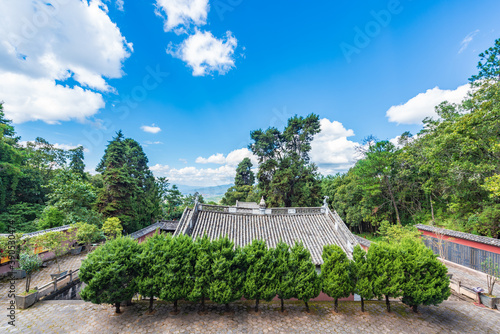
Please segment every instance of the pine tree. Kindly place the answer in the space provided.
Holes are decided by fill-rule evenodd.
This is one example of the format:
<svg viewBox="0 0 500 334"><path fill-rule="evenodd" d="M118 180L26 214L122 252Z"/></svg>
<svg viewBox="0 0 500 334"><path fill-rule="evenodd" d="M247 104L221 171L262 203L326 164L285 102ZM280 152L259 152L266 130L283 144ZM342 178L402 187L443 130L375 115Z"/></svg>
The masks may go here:
<svg viewBox="0 0 500 334"><path fill-rule="evenodd" d="M177 306L178 300L186 299L193 287L194 283L192 279L194 263L195 263L195 254L193 250L193 242L190 236L184 235L181 234L173 238L171 242L170 257L164 265L166 265L165 270L162 276L163 282L163 286L160 292L160 297L162 300L169 301L174 303L174 309L173 313L177 314L179 312Z"/></svg>
<svg viewBox="0 0 500 334"><path fill-rule="evenodd" d="M402 302L410 306L415 313L417 313L419 305L438 305L450 296L449 278L446 276L447 270L446 266L438 260L436 255L419 240L411 238L405 238L399 246L401 249L404 272L403 293Z"/></svg>
<svg viewBox="0 0 500 334"><path fill-rule="evenodd" d="M104 186L99 195L97 206L100 212L106 217L118 217L123 222L126 232L130 233L149 225L160 215L160 196L153 176L147 165L148 160L140 145L134 140L129 138L125 139L120 130L108 145L104 155L96 169L103 174Z"/></svg>
<svg viewBox="0 0 500 334"><path fill-rule="evenodd" d="M309 251L303 246L302 242L296 242L291 251L293 274L293 280L295 288L295 298L305 301L306 311L309 312L309 307L308 302L309 300L318 296L321 290L321 281L316 271L315 265L312 263L312 259Z"/></svg>
<svg viewBox="0 0 500 334"><path fill-rule="evenodd" d="M273 251L267 249L265 241L259 240L253 240L251 244L249 244L243 249L246 257L247 271L245 280L243 286L244 295L246 299L256 300L255 308L255 312L258 312L259 301L263 299L270 302L276 295L276 283L273 259Z"/></svg>
<svg viewBox="0 0 500 334"><path fill-rule="evenodd" d="M281 312L284 312L284 300L289 299L294 297L296 293L295 290L293 278L293 272L291 255L290 248L286 243L280 241L276 246L274 250L274 267L276 278L276 290L277 294L281 301Z"/></svg>
<svg viewBox="0 0 500 334"><path fill-rule="evenodd" d="M84 169L85 169L84 156L84 147L82 146L78 146L77 148L71 149L69 151L69 159L70 157L69 167L72 172L76 173L82 177L82 179L86 177Z"/></svg>
<svg viewBox="0 0 500 334"><path fill-rule="evenodd" d="M354 292L360 296L361 300L361 311L364 312L364 300L374 298L373 289L371 279L371 269L367 261L366 252L358 245L356 245L353 251L353 261L352 265L354 281Z"/></svg>
<svg viewBox="0 0 500 334"><path fill-rule="evenodd" d="M134 240L128 237L121 237L116 239L109 241L88 255L82 263L80 270L79 277L86 285L79 294L83 300L98 304L114 304L116 308L116 313L120 313L120 302L131 299L137 290L138 262L137 258L140 251L138 243Z"/></svg>
<svg viewBox="0 0 500 334"><path fill-rule="evenodd" d="M161 234L156 234L146 239L146 241L140 244L141 252L139 258L138 292L142 295L150 297L149 312L153 311L154 296L159 297L163 286L162 276L165 275L165 265L171 257L171 250L172 238Z"/></svg>
<svg viewBox="0 0 500 334"><path fill-rule="evenodd" d="M367 254L367 261L370 267L373 268L371 282L372 280L374 295L379 298L385 296L387 311L390 312L390 306L389 297L397 298L401 296L403 287L404 277L404 270L400 252L399 251L397 245L393 245L382 242L372 243Z"/></svg>
<svg viewBox="0 0 500 334"><path fill-rule="evenodd" d="M236 170L235 185L236 186L238 187L243 186L252 186L255 182L255 176L252 170L251 169L253 165L252 166L251 160L247 157L246 157L239 163Z"/></svg>
<svg viewBox="0 0 500 334"><path fill-rule="evenodd" d="M351 294L353 287L351 273L351 265L349 260L343 250L338 245L324 245L322 254L323 262L321 269L321 274L322 290L329 296L335 299L334 310L338 313L338 299L347 297Z"/></svg>
<svg viewBox="0 0 500 334"><path fill-rule="evenodd" d="M197 238L194 244L194 248L196 256L193 275L194 283L193 288L187 298L191 301L201 301L202 312L205 312L205 300L209 293L209 289L210 285L213 280L212 269L212 249L210 239L205 235L201 238Z"/></svg>
<svg viewBox="0 0 500 334"><path fill-rule="evenodd" d="M213 279L209 288L209 299L219 304L225 304L227 312L229 310L229 303L241 299L243 295L243 283L245 279L245 257L240 248L234 248L234 243L226 237L215 240L212 244L213 263L211 268Z"/></svg>

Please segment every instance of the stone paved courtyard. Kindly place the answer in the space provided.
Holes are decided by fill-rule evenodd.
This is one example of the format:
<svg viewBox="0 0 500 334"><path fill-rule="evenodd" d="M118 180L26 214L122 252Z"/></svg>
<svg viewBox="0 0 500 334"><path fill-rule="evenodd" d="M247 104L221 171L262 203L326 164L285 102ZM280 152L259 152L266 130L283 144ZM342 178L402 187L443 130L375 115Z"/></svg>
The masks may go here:
<svg viewBox="0 0 500 334"><path fill-rule="evenodd" d="M339 314L333 314L331 302L311 302L311 314L305 313L303 304L299 302L290 302L286 304L288 314L280 314L278 302L262 304L261 313L257 315L252 313L253 302L240 302L231 304L232 313L225 314L222 306L209 305L208 314L198 315L198 305L186 302L180 302L180 314L171 316L172 304L161 302L155 305L154 315L147 315L147 302L140 302L128 307L122 307L122 315L114 315L114 308L108 305L95 305L81 301L43 301L29 309L16 312L16 328L8 326L4 316L0 328L0 333L364 333L500 333L500 312L478 307L470 303L446 301L438 307L421 307L419 314L413 314L409 308L398 302L392 302L393 313L389 314L385 312L385 304L381 302L367 302L367 312L361 314L358 302L342 302L339 306Z"/></svg>
<svg viewBox="0 0 500 334"><path fill-rule="evenodd" d="M47 262L47 267L42 268L33 274L30 288L40 287L45 284L50 282L51 278L50 274L54 274L58 272L58 268L54 259ZM87 256L87 253L82 253L78 255L66 255L58 259L61 271L70 270L75 270L80 268L82 260ZM7 297L10 286L8 279L4 278L0 283L0 303L5 302ZM24 291L26 283L26 279L21 279L16 281L16 294Z"/></svg>

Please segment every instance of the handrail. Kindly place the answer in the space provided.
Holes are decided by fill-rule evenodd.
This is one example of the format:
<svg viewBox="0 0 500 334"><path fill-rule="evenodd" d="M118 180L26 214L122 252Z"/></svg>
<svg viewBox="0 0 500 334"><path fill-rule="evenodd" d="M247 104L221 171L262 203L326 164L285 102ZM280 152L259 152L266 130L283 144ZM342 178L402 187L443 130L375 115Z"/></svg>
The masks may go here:
<svg viewBox="0 0 500 334"><path fill-rule="evenodd" d="M68 276L70 276L70 282L72 282L73 281L72 276L77 272L79 272L79 268L78 268L74 270L68 270L70 271L66 274L53 280L54 281L49 282L44 285L40 287L36 287L37 290L40 291L49 286L52 285L57 282L62 280Z"/></svg>

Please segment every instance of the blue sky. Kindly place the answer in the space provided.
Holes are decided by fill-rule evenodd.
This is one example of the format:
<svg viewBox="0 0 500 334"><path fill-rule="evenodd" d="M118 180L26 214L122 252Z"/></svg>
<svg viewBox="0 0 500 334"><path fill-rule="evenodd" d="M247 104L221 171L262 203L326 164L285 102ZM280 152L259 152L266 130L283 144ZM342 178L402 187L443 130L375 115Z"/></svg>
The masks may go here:
<svg viewBox="0 0 500 334"><path fill-rule="evenodd" d="M405 131L419 132L421 118L433 115L433 106L445 99L460 102L467 90L467 78L476 72L477 55L500 37L500 2L494 1L372 1L368 4L343 1L313 2L226 0L191 0L107 1L53 0L28 2L0 1L0 87L0 95L6 114L15 121L16 130L24 141L40 136L62 147L85 145L87 169L92 171L100 159L107 143L118 129L142 144L156 175L169 177L173 183L206 186L226 184L233 180L235 166L248 152L250 130L272 126L283 128L289 116L316 113L322 120L322 132L313 143L312 159L324 174L346 171L355 161L354 146L369 135L391 140Z"/></svg>

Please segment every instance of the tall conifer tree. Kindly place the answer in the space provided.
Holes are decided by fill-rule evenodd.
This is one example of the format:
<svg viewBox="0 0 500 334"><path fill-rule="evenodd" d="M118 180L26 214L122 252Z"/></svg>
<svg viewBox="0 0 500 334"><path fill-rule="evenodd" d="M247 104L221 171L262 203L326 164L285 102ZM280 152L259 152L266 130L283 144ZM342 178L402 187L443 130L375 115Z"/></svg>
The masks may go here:
<svg viewBox="0 0 500 334"><path fill-rule="evenodd" d="M324 262L321 268L322 291L335 300L334 305L335 312L338 312L338 299L348 297L351 293L353 289L351 274L351 265L349 260L343 250L338 245L324 245L322 256Z"/></svg>
<svg viewBox="0 0 500 334"><path fill-rule="evenodd" d="M306 307L306 311L309 312L309 307L308 302L309 300L318 296L321 290L321 281L316 271L315 265L312 263L312 259L309 251L303 246L302 242L296 242L291 251L293 274L294 275L293 280L295 288L295 298L304 301Z"/></svg>
<svg viewBox="0 0 500 334"><path fill-rule="evenodd" d="M270 302L276 295L276 283L274 266L273 259L273 251L267 249L265 241L259 240L253 240L251 244L249 244L243 249L246 257L247 269L246 277L243 285L244 295L246 299L252 299L256 301L255 308L255 312L258 312L259 301L262 299Z"/></svg>

